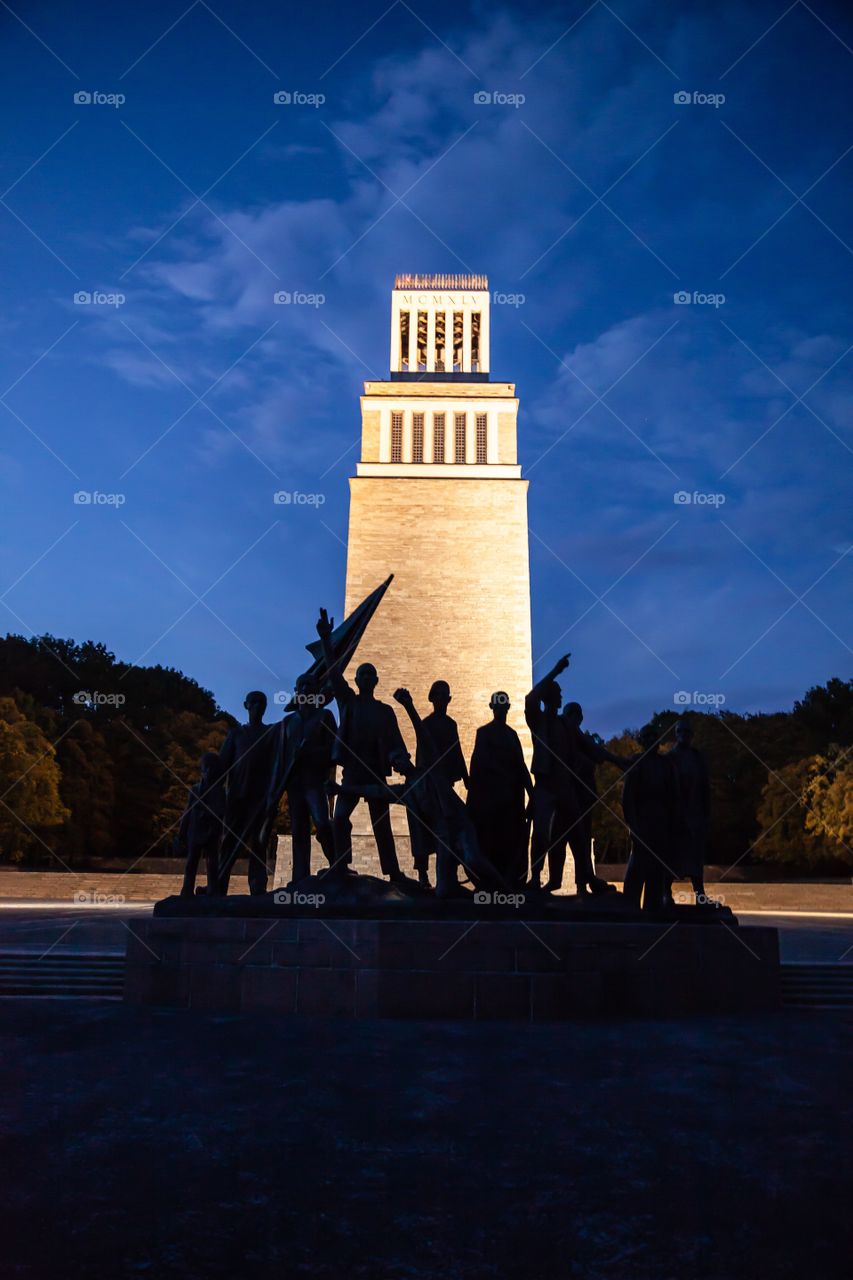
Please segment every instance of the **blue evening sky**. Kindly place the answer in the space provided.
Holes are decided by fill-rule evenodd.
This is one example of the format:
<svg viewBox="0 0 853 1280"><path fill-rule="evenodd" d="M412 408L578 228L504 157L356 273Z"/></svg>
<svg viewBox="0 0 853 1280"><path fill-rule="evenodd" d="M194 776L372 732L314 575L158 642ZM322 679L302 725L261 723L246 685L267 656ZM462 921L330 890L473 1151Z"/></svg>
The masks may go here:
<svg viewBox="0 0 853 1280"><path fill-rule="evenodd" d="M395 271L485 271L495 292L516 298L492 306L492 373L518 385L521 459L529 479L534 656L540 675L567 648L574 658L563 687L585 703L588 727L607 733L642 721L682 690L722 696L737 711L785 708L810 685L849 673L853 354L850 350L853 15L842 3L626 0L563 5L351 4L21 3L0 9L4 141L0 178L4 300L0 346L3 630L103 640L122 659L174 665L195 677L235 714L248 688L287 689L303 666L318 604L342 614L349 479L357 456L361 381L387 372L390 293ZM276 291L324 295L322 306L274 304ZM322 495L322 504L273 504L276 490ZM74 503L78 491L123 497L116 502ZM675 503L677 491L725 500ZM125 299L75 303L78 292Z"/></svg>

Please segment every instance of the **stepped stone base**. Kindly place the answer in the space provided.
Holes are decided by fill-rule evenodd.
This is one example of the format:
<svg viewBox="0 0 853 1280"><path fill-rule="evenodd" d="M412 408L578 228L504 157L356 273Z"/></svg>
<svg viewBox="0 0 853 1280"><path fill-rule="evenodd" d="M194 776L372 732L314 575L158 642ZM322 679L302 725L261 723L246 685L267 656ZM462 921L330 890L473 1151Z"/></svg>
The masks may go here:
<svg viewBox="0 0 853 1280"><path fill-rule="evenodd" d="M128 945L125 999L132 1003L227 1011L253 1011L350 1017L547 1020L600 1016L667 1016L773 1010L780 1007L780 970L776 929L706 921L695 913L669 920L598 919L511 918L512 913L480 915L470 903L451 919L337 916L321 919L317 910L289 905L279 918L241 916L239 900L226 899L228 916L214 916L215 903L188 906L173 899L159 906L169 912L134 923ZM265 910L263 899L245 899L247 911Z"/></svg>

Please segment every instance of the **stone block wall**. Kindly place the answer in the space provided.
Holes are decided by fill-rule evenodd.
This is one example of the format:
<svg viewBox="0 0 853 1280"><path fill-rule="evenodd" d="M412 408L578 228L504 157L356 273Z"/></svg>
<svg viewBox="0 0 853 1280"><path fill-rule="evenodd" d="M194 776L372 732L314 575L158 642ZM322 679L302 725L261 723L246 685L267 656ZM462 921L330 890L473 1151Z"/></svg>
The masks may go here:
<svg viewBox="0 0 853 1280"><path fill-rule="evenodd" d="M330 1016L463 1019L563 1020L580 1017L675 1016L774 1010L780 1006L778 939L775 929L692 924L532 922L508 919L458 920L246 919L156 918L131 925L124 999L133 1003L228 1011L273 1010L280 1013Z"/></svg>
<svg viewBox="0 0 853 1280"><path fill-rule="evenodd" d="M392 571L396 575L359 647L357 661L374 663L381 677L377 695L390 703L395 687L408 686L422 715L431 710L426 698L432 681L446 678L453 692L450 713L458 722L463 751L469 759L477 727L491 719L488 703L492 691L506 689L512 701L510 720L529 750L529 736L523 717L523 700L532 683L531 629L527 516L527 484L526 480L375 478L352 478L346 592L347 614ZM404 736L413 749L413 734L405 712L395 706Z"/></svg>

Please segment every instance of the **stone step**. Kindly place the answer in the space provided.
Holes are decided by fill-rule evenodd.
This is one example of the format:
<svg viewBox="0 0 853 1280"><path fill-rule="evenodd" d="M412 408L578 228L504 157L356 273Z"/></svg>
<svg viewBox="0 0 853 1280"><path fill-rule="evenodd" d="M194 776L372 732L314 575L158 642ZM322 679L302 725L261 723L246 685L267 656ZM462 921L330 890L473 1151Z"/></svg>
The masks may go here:
<svg viewBox="0 0 853 1280"><path fill-rule="evenodd" d="M61 977L71 979L84 979L88 977L99 978L120 978L124 971L124 965L114 966L94 966L90 967L74 966L54 966L34 964L14 965L0 967L0 978L18 976L22 974L37 976L41 975L52 978Z"/></svg>
<svg viewBox="0 0 853 1280"><path fill-rule="evenodd" d="M14 966L0 970L0 981L17 979L24 976L32 980L80 982L89 981L116 981L122 978L125 968L91 968L81 969L74 967L63 968L51 967L41 967L37 965Z"/></svg>
<svg viewBox="0 0 853 1280"><path fill-rule="evenodd" d="M792 982L783 982L783 989L791 991L799 991L806 992L816 990L829 990L837 992L848 992L853 990L849 985L841 983L834 983L829 980L816 980L808 983Z"/></svg>
<svg viewBox="0 0 853 1280"><path fill-rule="evenodd" d="M26 984L20 984L7 987L0 987L0 999L31 998L53 998L121 1001L123 997L123 991L116 987L74 990L62 987L36 987Z"/></svg>
<svg viewBox="0 0 853 1280"><path fill-rule="evenodd" d="M0 983L0 995L28 993L39 994L100 994L121 996L123 989L122 984L117 982L95 982L79 983L57 982L35 982L22 978Z"/></svg>
<svg viewBox="0 0 853 1280"><path fill-rule="evenodd" d="M802 979L798 977L791 979L783 978L783 985L793 990L808 990L814 988L829 988L835 990L853 990L853 983L844 979L833 980L833 978L816 976Z"/></svg>
<svg viewBox="0 0 853 1280"><path fill-rule="evenodd" d="M73 955L59 956L53 952L31 952L12 954L7 952L0 954L0 966L39 965L43 967L55 966L64 969L93 967L100 969L112 967L121 967L124 961L124 954L114 953L100 957L96 955L82 956Z"/></svg>
<svg viewBox="0 0 853 1280"><path fill-rule="evenodd" d="M10 960L5 957L0 964L0 972L29 970L45 972L83 973L88 972L122 972L124 965L124 956L115 960L111 959L103 963L91 960L81 963L77 961L58 961L51 958L28 957Z"/></svg>
<svg viewBox="0 0 853 1280"><path fill-rule="evenodd" d="M786 1007L836 1008L840 1009L853 1008L853 965L838 963L789 962L781 965L781 984L783 1003Z"/></svg>
<svg viewBox="0 0 853 1280"><path fill-rule="evenodd" d="M124 958L116 953L96 954L62 954L52 953L41 958L34 952L5 952L0 955L0 998L49 997L103 999L121 999L124 985Z"/></svg>

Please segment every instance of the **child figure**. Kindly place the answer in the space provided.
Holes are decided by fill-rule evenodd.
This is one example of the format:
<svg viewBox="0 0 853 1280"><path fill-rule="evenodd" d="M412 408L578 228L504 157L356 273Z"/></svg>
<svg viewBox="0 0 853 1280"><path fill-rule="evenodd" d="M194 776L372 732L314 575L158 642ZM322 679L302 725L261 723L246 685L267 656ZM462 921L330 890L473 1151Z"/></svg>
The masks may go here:
<svg viewBox="0 0 853 1280"><path fill-rule="evenodd" d="M205 859L207 881L206 892L210 894L216 892L219 847L222 834L225 808L224 778L219 755L213 752L206 752L200 759L200 780L190 788L188 803L182 817L175 845L186 850L186 864L181 896L194 897L196 876L201 858Z"/></svg>

